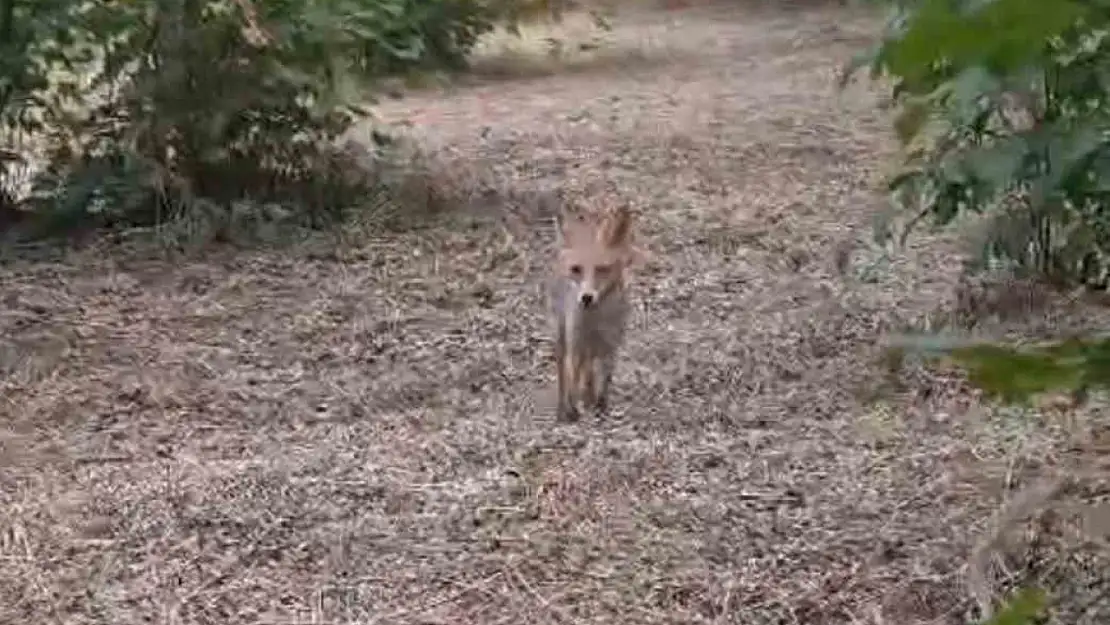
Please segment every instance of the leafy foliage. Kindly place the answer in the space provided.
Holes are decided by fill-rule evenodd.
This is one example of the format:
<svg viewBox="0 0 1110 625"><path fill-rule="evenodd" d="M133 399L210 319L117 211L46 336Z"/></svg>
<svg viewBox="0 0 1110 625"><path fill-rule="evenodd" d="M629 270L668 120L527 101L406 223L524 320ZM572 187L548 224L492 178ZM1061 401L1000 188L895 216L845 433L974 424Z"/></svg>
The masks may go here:
<svg viewBox="0 0 1110 625"><path fill-rule="evenodd" d="M1029 588L1021 590L1008 600L1001 610L982 625L1033 625L1042 614L1046 606L1046 598L1043 592L1038 589Z"/></svg>
<svg viewBox="0 0 1110 625"><path fill-rule="evenodd" d="M999 260L1064 281L1105 286L1110 275L1110 220L1105 205L1110 193L1110 143L1105 132L1110 108L1110 39L1110 4L1102 0L923 0L895 3L882 41L852 62L845 76L869 66L873 77L889 75L897 111L894 127L905 148L904 169L888 182L898 209L910 211L903 238L913 226L929 217L936 225L948 225L965 212L984 214L991 223L981 262ZM886 241L895 233L888 223L877 234Z"/></svg>
<svg viewBox="0 0 1110 625"><path fill-rule="evenodd" d="M1083 396L1090 390L1110 388L1110 337L1086 338L1074 338L1027 346L1018 346L940 337L903 337L893 342L893 349L900 351L906 350L931 356L950 359L967 371L971 382L990 396L1011 402L1026 401L1039 394L1051 392L1067 392Z"/></svg>
<svg viewBox="0 0 1110 625"><path fill-rule="evenodd" d="M332 144L368 111L362 107L379 77L425 67L463 67L466 52L504 10L493 0L138 0L131 2L68 2L61 0L0 0L0 125L5 131L3 147L23 165L38 158L47 164L32 182L32 194L19 208L32 210L46 229L67 228L75 224L145 224L171 219L201 203L227 206L240 201L290 203L307 208L311 224L330 219L363 197L365 178L352 175L354 164Z"/></svg>

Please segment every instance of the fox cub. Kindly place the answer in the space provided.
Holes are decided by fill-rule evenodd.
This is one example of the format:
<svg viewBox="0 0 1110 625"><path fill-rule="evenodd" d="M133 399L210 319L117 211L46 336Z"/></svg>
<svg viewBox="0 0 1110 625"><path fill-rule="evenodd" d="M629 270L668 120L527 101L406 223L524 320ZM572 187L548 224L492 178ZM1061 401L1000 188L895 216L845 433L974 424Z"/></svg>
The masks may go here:
<svg viewBox="0 0 1110 625"><path fill-rule="evenodd" d="M626 285L626 270L643 259L645 254L632 243L632 214L626 206L620 205L601 214L563 209L558 211L559 248L551 294L556 325L555 348L558 394L557 417L566 420L578 419L582 407L602 414L608 408L608 395L618 350L622 343L630 307Z"/></svg>

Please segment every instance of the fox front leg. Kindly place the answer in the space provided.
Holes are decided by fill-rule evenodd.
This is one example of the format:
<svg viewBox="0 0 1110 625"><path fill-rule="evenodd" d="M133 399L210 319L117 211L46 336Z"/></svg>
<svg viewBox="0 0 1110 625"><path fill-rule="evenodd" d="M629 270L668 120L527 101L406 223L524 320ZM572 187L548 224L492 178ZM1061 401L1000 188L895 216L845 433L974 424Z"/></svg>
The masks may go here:
<svg viewBox="0 0 1110 625"><path fill-rule="evenodd" d="M565 331L561 326L556 339L555 356L557 371L557 404L556 415L558 420L568 420L572 421L578 419L578 413L572 393L574 382L572 371L568 371L569 361L566 346L566 338Z"/></svg>
<svg viewBox="0 0 1110 625"><path fill-rule="evenodd" d="M592 408L599 413L605 413L608 409L608 397L615 365L615 358L611 356L605 358L598 358L594 362L592 373L596 390L596 394L594 398Z"/></svg>
<svg viewBox="0 0 1110 625"><path fill-rule="evenodd" d="M579 388L581 389L581 399L583 406L588 409L592 409L597 403L597 377L595 373L598 362L596 358L591 355L582 359L578 371L580 378Z"/></svg>

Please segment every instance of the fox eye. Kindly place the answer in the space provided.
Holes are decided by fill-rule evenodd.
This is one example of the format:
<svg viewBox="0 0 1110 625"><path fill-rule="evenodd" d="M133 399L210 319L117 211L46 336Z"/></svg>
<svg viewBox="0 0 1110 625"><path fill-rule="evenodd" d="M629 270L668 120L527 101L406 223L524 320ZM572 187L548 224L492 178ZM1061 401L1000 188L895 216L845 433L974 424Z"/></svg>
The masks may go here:
<svg viewBox="0 0 1110 625"><path fill-rule="evenodd" d="M608 274L611 270L613 266L607 265L600 265L594 268L597 274L602 275Z"/></svg>
<svg viewBox="0 0 1110 625"><path fill-rule="evenodd" d="M580 276L582 272L582 267L579 265L573 265L569 268L571 275L576 276Z"/></svg>

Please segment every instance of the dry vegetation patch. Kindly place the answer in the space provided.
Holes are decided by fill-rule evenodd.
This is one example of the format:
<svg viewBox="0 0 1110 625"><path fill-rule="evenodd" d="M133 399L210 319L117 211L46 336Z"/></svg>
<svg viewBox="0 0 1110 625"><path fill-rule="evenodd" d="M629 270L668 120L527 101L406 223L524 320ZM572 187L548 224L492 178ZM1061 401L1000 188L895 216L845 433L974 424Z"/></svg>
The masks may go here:
<svg viewBox="0 0 1110 625"><path fill-rule="evenodd" d="M919 237L904 255L888 258L867 246L876 174L890 150L885 121L864 88L835 94L836 70L875 24L865 17L832 10L785 13L720 7L618 21L609 43L666 51L650 64L487 83L385 103L382 119L403 122L448 177L462 209L387 236L317 240L276 251L207 253L202 259L170 263L116 247L5 267L0 314L0 425L0 619L6 622L387 623L961 623L974 605L963 581L967 558L1005 490L1049 467L1075 431L997 418L953 375L918 367L884 370L876 344L886 331L926 325L956 305L957 265L951 240ZM557 424L546 398L551 375L542 281L551 234L540 197L557 186L576 196L615 192L636 201L655 263L637 277L638 316L618 372L611 418ZM1062 302L1045 312L1057 327L1084 327L1097 317L1084 302ZM998 322L1008 329L1037 326L1030 313ZM1083 428L1097 430L1100 416L1092 411ZM1040 566L1026 551L1022 566Z"/></svg>

